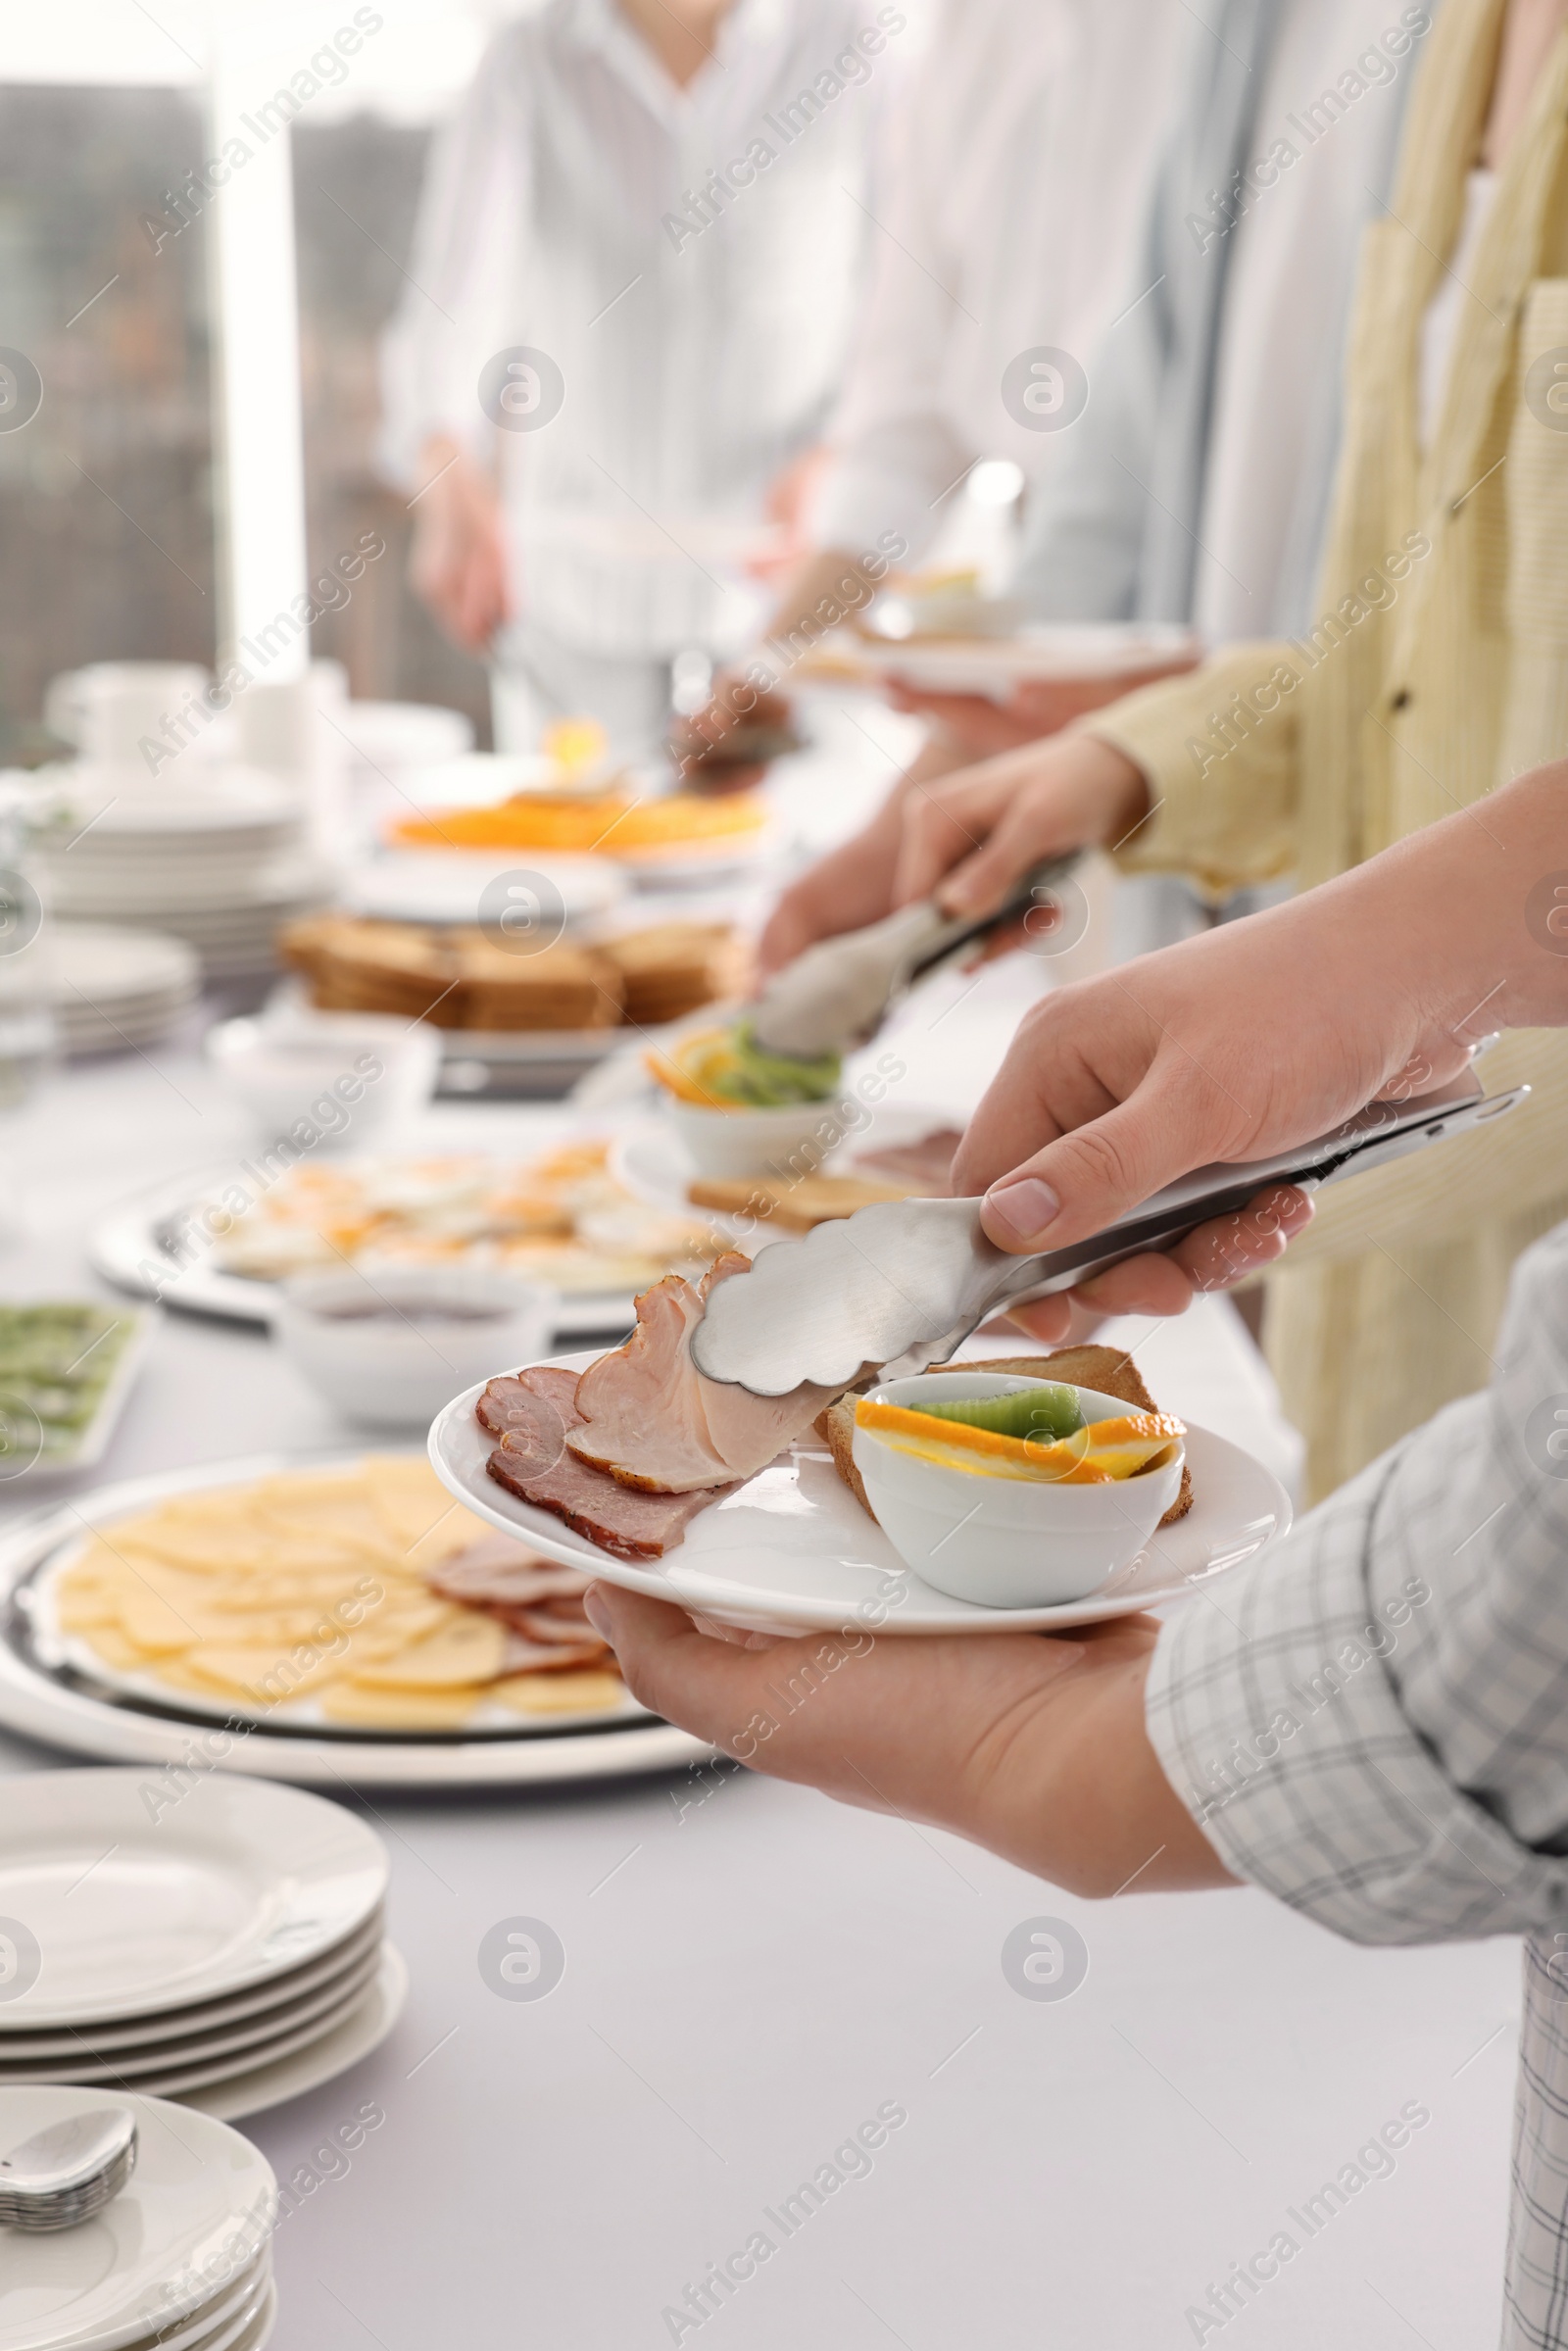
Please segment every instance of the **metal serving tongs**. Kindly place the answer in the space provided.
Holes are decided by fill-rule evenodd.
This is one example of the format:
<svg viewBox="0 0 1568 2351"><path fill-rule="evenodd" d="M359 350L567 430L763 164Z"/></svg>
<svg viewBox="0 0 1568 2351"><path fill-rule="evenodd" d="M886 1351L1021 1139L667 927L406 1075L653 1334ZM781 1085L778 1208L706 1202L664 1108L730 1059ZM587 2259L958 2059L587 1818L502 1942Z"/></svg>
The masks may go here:
<svg viewBox="0 0 1568 2351"><path fill-rule="evenodd" d="M1167 1248L1200 1225L1241 1209L1270 1184L1290 1183L1308 1191L1383 1165L1430 1143L1468 1131L1506 1112L1530 1092L1526 1086L1488 1099L1473 1076L1442 1092L1402 1103L1374 1102L1326 1136L1269 1160L1205 1166L1152 1197L1118 1222L1065 1249L1030 1256L1008 1254L989 1242L981 1229L979 1199L918 1200L872 1205L846 1219L821 1224L800 1241L774 1243L760 1250L749 1272L715 1286L690 1343L692 1358L705 1377L768 1396L788 1394L805 1382L845 1388L871 1365L893 1379L944 1362L990 1313L1066 1289L1132 1255Z"/></svg>
<svg viewBox="0 0 1568 2351"><path fill-rule="evenodd" d="M1003 905L983 918L946 916L932 900L912 905L871 925L810 947L771 982L748 1015L752 1035L764 1051L781 1056L807 1058L850 1049L874 1035L895 1004L919 979L947 964L971 945L1049 907L1053 889L1077 863L1077 853L1043 861L1019 879Z"/></svg>

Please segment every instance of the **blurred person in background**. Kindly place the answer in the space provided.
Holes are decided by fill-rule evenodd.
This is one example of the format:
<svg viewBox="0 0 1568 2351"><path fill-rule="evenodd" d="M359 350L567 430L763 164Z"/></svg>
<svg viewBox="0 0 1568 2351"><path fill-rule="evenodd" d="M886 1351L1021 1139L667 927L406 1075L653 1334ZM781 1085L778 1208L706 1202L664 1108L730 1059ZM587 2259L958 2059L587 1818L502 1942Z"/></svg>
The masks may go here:
<svg viewBox="0 0 1568 2351"><path fill-rule="evenodd" d="M1378 0L1224 0L1211 26L1188 19L1168 133L1125 261L1118 255L1104 333L1088 342L1089 402L1069 430L1037 436L1060 450L1028 506L1015 593L1036 621L1190 621L1209 646L1304 625L1327 520L1342 424L1342 363L1362 238L1391 187L1404 113L1437 10ZM1006 700L895 690L899 707L923 712L934 730L916 778L950 771L1050 734L1139 681L1092 675L1022 685ZM785 902L763 947L767 961L785 960L828 923L852 868L873 915L877 874L889 878L897 809L892 806L843 859ZM1116 951L1129 954L1202 926L1208 915L1187 884L1162 878L1116 894Z"/></svg>
<svg viewBox="0 0 1568 2351"><path fill-rule="evenodd" d="M414 583L456 642L491 661L498 746L530 749L549 718L581 712L602 721L617 753L648 753L663 737L675 656L732 652L756 618L759 598L741 566L745 552L792 503L788 475L813 445L840 376L858 300L870 218L873 125L915 32L913 7L869 0L553 0L498 33L431 160L406 295L383 346L384 465L414 494Z"/></svg>
<svg viewBox="0 0 1568 2351"><path fill-rule="evenodd" d="M785 648L822 630L828 606L849 610L869 603L890 547L911 567L924 558L980 460L1008 460L1032 498L1072 454L1072 434L1048 426L1072 390L1028 365L1043 352L1088 354L1118 306L1164 135L1184 14L1179 0L943 0L921 65L901 95L889 135L884 235L874 242L869 294L810 503L810 547L782 582L764 637ZM721 681L693 737L718 744L753 708L740 672ZM956 759L934 740L915 773L944 772Z"/></svg>
<svg viewBox="0 0 1568 2351"><path fill-rule="evenodd" d="M1046 742L996 759L906 800L883 860L894 900L939 891L954 907L983 906L1043 856L1089 845L1113 849L1122 871L1190 874L1211 898L1293 872L1301 888L1323 882L1455 808L1471 807L1478 850L1486 851L1493 822L1479 803L1512 776L1568 751L1568 441L1561 405L1568 354L1568 0L1446 0L1422 62L1390 212L1367 232L1349 351L1343 441L1328 546L1308 619L1296 638L1239 644L1192 675L1153 685ZM1325 1202L1307 1237L1268 1284L1263 1337L1287 1412L1307 1439L1307 1496L1323 1496L1422 1420L1486 1380L1512 1263L1523 1249L1568 1213L1561 1136L1568 1111L1568 1039L1527 1029L1498 1047L1486 1071L1491 1091L1528 1080L1540 1106L1511 1132L1456 1143L1439 1163L1387 1169ZM1492 1026L1481 1002L1470 1034Z"/></svg>

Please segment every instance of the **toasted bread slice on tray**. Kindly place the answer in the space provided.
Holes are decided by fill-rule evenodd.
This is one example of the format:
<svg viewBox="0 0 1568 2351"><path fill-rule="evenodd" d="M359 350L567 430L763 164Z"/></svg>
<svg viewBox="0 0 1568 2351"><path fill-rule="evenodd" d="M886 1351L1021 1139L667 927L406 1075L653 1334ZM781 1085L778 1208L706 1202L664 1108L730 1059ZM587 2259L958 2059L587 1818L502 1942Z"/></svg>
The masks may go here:
<svg viewBox="0 0 1568 2351"><path fill-rule="evenodd" d="M1141 1411L1159 1411L1132 1358L1120 1349L1088 1344L1051 1353L986 1360L962 1368L1070 1384L1112 1396ZM874 1516L853 1458L856 1396L852 1393L825 1409L812 1425L831 1452L838 1474L870 1516ZM1159 1523L1164 1527L1185 1516L1194 1503L1190 1468L1184 1463L1179 1495ZM956 1368L941 1364L932 1370Z"/></svg>
<svg viewBox="0 0 1568 2351"><path fill-rule="evenodd" d="M910 1196L910 1186L889 1181L874 1182L853 1177L773 1178L750 1176L739 1178L698 1178L689 1185L688 1198L692 1205L771 1222L783 1229L804 1234L821 1223L846 1218L868 1206L901 1200Z"/></svg>

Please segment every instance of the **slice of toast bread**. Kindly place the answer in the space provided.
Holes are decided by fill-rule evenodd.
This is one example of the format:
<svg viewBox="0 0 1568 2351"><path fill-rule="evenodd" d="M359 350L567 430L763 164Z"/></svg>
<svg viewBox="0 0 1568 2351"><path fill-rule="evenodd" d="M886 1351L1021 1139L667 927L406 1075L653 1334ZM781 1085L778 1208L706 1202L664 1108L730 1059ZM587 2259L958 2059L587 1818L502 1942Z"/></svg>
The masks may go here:
<svg viewBox="0 0 1568 2351"><path fill-rule="evenodd" d="M1115 1348L1088 1344L1048 1354L985 1360L963 1368L1070 1384L1113 1396L1136 1409L1152 1412L1159 1410L1131 1357ZM853 1457L856 1398L853 1392L826 1408L812 1424L831 1453L839 1475L870 1516L874 1516ZM1164 1527L1185 1516L1194 1503L1190 1468L1184 1463L1179 1495L1159 1523ZM955 1368L942 1364L932 1370Z"/></svg>
<svg viewBox="0 0 1568 2351"><path fill-rule="evenodd" d="M804 1233L823 1222L846 1218L869 1205L901 1200L910 1196L910 1186L893 1181L871 1181L858 1177L816 1177L775 1179L763 1177L722 1178L700 1177L690 1184L687 1197L693 1205L772 1222L782 1229Z"/></svg>

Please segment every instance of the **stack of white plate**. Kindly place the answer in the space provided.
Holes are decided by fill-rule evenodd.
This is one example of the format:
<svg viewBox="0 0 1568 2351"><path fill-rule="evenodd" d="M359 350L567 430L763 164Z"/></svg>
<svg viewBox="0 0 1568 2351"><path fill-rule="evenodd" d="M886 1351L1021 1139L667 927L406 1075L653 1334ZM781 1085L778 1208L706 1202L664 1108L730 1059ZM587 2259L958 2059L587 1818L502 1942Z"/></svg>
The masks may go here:
<svg viewBox="0 0 1568 2351"><path fill-rule="evenodd" d="M326 901L331 891L331 877L324 867L301 860L261 877L244 893L217 898L198 906L167 907L148 917L149 926L173 933L196 949L205 977L212 982L265 975L276 969L275 940L282 925Z"/></svg>
<svg viewBox="0 0 1568 2351"><path fill-rule="evenodd" d="M379 1838L343 1808L301 1790L229 1775L92 1770L26 1775L8 1783L6 1832L0 1847L0 2089L59 2082L185 2098L230 2113L250 2110L233 2092L261 2070L323 2044L383 1992L386 1967L402 1968L383 1942L382 1907L388 1864Z"/></svg>
<svg viewBox="0 0 1568 2351"><path fill-rule="evenodd" d="M141 1046L167 1033L200 993L201 970L197 953L184 941L153 932L62 921L47 933L49 988L62 1050L70 1056Z"/></svg>
<svg viewBox="0 0 1568 2351"><path fill-rule="evenodd" d="M106 921L172 934L195 947L208 978L245 977L272 967L274 935L281 923L326 896L330 879L304 856L301 796L286 783L261 773L232 768L199 786L115 790L112 778L83 773L78 794L80 824L73 837L44 848L39 858L46 900L60 916Z"/></svg>
<svg viewBox="0 0 1568 2351"><path fill-rule="evenodd" d="M0 2089L0 2159L39 2131L107 2105L132 2113L137 2127L137 2161L127 2183L93 2220L53 2234L8 2229L0 2270L0 2351L259 2351L271 2335L277 2313L270 2241L278 2205L275 2178L260 2151L222 2123L146 2097L60 2087Z"/></svg>

